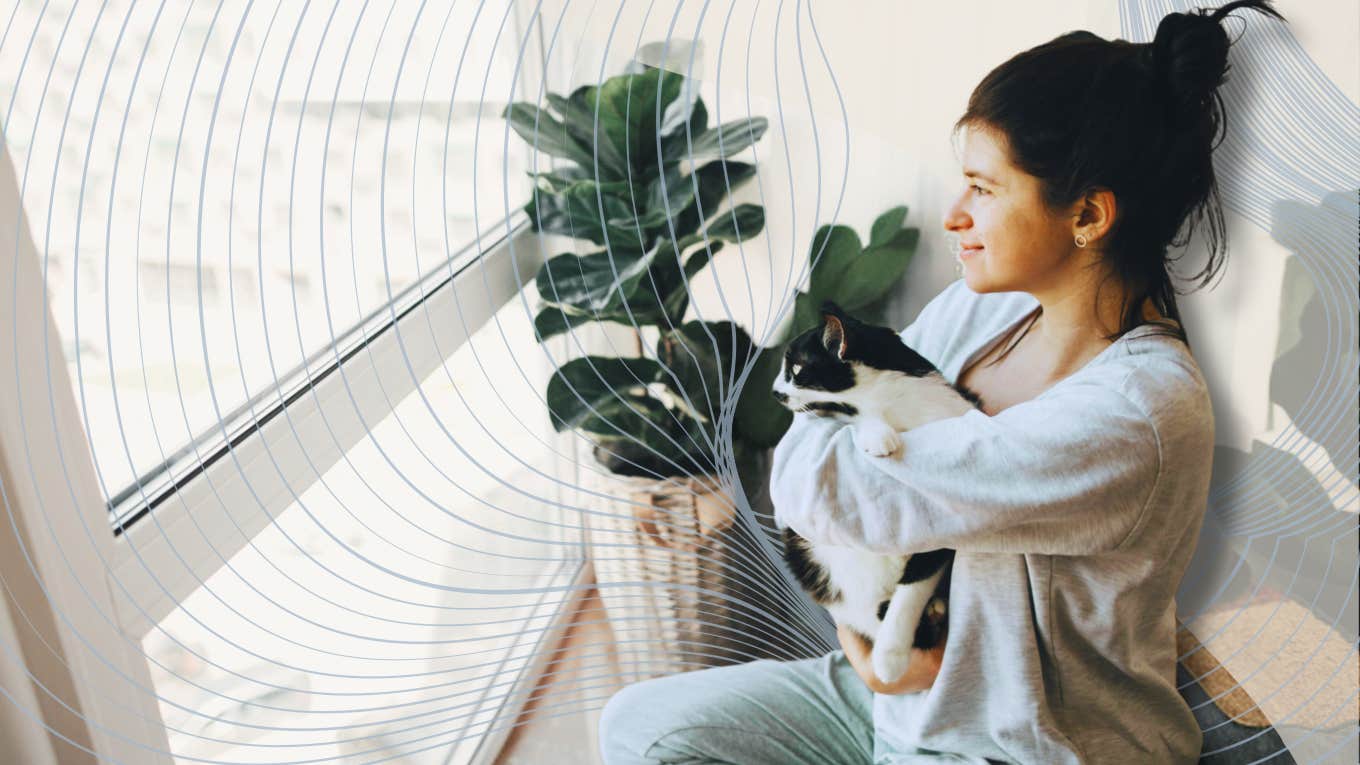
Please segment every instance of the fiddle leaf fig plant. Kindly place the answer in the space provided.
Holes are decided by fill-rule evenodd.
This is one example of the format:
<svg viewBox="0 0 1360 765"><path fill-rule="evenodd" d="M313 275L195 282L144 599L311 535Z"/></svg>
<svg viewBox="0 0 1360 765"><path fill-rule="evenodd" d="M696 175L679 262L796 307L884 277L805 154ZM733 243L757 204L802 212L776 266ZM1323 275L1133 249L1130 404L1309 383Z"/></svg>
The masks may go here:
<svg viewBox="0 0 1360 765"><path fill-rule="evenodd" d="M663 69L649 68L576 89L568 96L548 94L545 106L514 102L504 111L512 129L539 150L568 163L534 175L536 188L524 210L539 231L585 240L601 248L584 254L565 253L547 259L535 279L542 304L533 322L540 341L592 321L629 325L641 341L645 330L657 336L654 359L587 356L564 363L550 379L546 397L554 428L583 430L596 441L596 456L613 472L660 477L715 473L724 439L722 413L736 406L732 375L753 353L749 334L731 322L684 322L690 299L689 284L727 244L755 237L765 228L764 208L753 203L722 207L729 194L754 177L754 166L730 158L759 141L768 127L765 118L741 119L710 128L703 99L686 97L685 77ZM737 429L729 435L742 458L752 451Z"/></svg>

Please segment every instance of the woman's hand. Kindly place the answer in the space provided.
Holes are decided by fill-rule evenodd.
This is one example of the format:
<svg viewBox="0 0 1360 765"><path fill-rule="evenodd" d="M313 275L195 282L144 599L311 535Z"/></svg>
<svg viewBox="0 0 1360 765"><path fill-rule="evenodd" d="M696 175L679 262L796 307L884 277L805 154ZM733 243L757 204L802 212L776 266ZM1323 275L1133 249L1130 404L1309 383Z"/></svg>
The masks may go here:
<svg viewBox="0 0 1360 765"><path fill-rule="evenodd" d="M905 674L892 683L882 683L874 673L871 662L869 645L861 636L844 626L838 626L838 637L847 658L860 677L873 692L887 694L898 694L923 691L931 687L940 669L945 647L944 643L930 650L913 649L909 667Z"/></svg>

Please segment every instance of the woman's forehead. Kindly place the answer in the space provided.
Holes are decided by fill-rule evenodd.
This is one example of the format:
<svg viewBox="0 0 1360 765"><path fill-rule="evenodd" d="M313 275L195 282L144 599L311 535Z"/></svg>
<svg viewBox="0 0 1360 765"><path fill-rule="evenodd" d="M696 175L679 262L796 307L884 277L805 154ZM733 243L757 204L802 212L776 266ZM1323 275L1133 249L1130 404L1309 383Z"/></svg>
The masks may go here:
<svg viewBox="0 0 1360 765"><path fill-rule="evenodd" d="M977 178L995 184L1002 184L1014 170L1007 153L1006 142L992 130L970 128L964 134L963 147L960 159L964 175Z"/></svg>

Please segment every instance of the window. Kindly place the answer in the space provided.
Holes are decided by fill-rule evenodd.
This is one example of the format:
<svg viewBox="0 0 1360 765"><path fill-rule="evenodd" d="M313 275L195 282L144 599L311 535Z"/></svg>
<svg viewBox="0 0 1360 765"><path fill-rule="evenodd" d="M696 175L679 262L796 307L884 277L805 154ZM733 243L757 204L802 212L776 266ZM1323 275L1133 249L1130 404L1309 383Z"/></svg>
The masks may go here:
<svg viewBox="0 0 1360 765"><path fill-rule="evenodd" d="M0 211L19 246L0 256L13 307L0 321L0 353L23 362L2 385L22 418L0 417L1 437L21 448L0 461L6 510L21 523L22 558L35 574L51 640L69 652L44 687L71 688L68 744L112 761L164 763L195 758L256 759L416 755L451 762L486 762L527 695L585 572L562 455L572 445L552 432L541 397L551 365L532 335L527 291L544 252L518 209L528 192L527 147L505 134L498 114L506 100L529 97L524 81L542 52L519 49L526 37L515 6L478 15L475 6L423 11L421 3L260 6L229 4L48 11L21 3L0 53L0 105L5 137L0 159Z"/></svg>
<svg viewBox="0 0 1360 765"><path fill-rule="evenodd" d="M405 2L386 8L346 2L324 12L298 5L279 9L230 2L214 20L215 6L198 4L158 17L155 6L136 6L98 18L94 8L73 7L63 47L56 47L67 19L56 13L36 19L37 7L20 7L13 30L29 29L51 57L24 59L25 46L11 42L0 49L0 111L39 255L54 263L47 282L104 492L114 505L173 476L180 451L254 396L281 397L280 378L483 233L493 230L528 194L527 153L521 141L503 141L499 111L515 89L519 39L512 20L498 38L501 15L459 5L448 14ZM80 66L79 40L97 41L102 57ZM115 49L124 14L130 25Z"/></svg>

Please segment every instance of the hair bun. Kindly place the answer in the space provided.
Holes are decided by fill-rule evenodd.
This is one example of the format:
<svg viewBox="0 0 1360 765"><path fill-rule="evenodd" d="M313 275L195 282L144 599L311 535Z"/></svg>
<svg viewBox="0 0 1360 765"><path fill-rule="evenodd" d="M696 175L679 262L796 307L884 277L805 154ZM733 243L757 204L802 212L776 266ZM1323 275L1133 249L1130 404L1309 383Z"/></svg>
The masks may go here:
<svg viewBox="0 0 1360 765"><path fill-rule="evenodd" d="M1154 70L1167 88L1178 112L1199 107L1220 86L1229 68L1227 56L1230 41L1220 22L1235 9L1246 8L1284 20L1267 0L1237 0L1214 10L1200 9L1190 13L1171 13L1161 20L1149 49L1150 58Z"/></svg>

